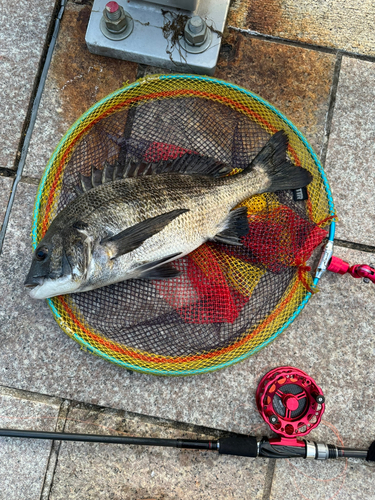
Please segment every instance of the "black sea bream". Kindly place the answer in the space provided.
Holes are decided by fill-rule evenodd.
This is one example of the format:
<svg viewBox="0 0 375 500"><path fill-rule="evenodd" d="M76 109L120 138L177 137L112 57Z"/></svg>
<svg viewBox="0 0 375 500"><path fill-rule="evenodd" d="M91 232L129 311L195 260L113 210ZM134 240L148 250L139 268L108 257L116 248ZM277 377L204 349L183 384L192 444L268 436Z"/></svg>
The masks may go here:
<svg viewBox="0 0 375 500"><path fill-rule="evenodd" d="M232 209L242 201L256 194L303 187L311 181L311 174L303 168L294 166L287 158L288 139L284 131L278 131L269 141L246 169L235 175L227 176L232 168L212 159L193 154L186 154L174 160L166 161L162 171L170 172L121 179L100 184L77 197L56 216L35 251L30 270L25 282L33 298L42 299L63 294L87 291L131 278L152 279L164 279L176 277L179 272L169 263L191 252L208 240L240 246L242 236L246 235L248 229L246 207ZM153 165L142 165L146 170Z"/></svg>

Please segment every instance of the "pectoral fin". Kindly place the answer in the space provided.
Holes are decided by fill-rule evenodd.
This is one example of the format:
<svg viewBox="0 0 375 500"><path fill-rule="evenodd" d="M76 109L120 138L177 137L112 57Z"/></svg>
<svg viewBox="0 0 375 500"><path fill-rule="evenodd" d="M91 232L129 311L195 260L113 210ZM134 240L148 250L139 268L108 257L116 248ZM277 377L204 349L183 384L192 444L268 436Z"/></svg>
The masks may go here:
<svg viewBox="0 0 375 500"><path fill-rule="evenodd" d="M111 259L117 258L119 256L131 252L137 248L147 239L159 232L177 217L182 214L188 211L188 209L178 209L145 220L128 228L113 236L104 238L101 242L102 245L109 245L112 250L112 255Z"/></svg>
<svg viewBox="0 0 375 500"><path fill-rule="evenodd" d="M143 265L136 270L139 272L138 277L144 279L168 279L176 277L180 275L180 271L174 268L170 263L162 264L162 263L171 259L177 258L182 253L177 253L168 256L162 259Z"/></svg>
<svg viewBox="0 0 375 500"><path fill-rule="evenodd" d="M174 260L179 257L182 253L174 253L176 254L171 254L161 259L143 264L133 270L131 278L154 279L168 279L173 278L179 275L181 272L174 268L168 261Z"/></svg>
<svg viewBox="0 0 375 500"><path fill-rule="evenodd" d="M245 236L248 233L249 229L247 218L247 207L241 207L230 212L227 221L227 226L224 230L219 233L214 237L214 241L221 243L232 245L241 245L241 237Z"/></svg>
<svg viewBox="0 0 375 500"><path fill-rule="evenodd" d="M140 275L140 278L145 279L155 280L168 279L174 278L180 275L181 273L170 264L164 264L164 265L157 267L146 272Z"/></svg>

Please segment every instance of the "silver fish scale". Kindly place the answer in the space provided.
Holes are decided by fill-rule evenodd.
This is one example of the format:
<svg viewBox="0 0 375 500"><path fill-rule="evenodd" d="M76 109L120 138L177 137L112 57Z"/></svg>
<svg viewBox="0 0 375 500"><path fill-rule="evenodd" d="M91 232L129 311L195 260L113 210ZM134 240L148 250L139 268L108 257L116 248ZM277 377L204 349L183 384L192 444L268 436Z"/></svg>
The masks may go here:
<svg viewBox="0 0 375 500"><path fill-rule="evenodd" d="M241 201L254 194L264 191L267 187L268 177L260 171L254 170L248 173L216 179L208 177L173 174L164 174L134 178L128 178L99 186L74 199L52 222L51 229L65 231L77 220L87 223L89 227L85 231L95 244L93 251L93 261L82 285L78 291L83 291L137 276L135 269L143 264L156 261L177 253L181 258L226 228L226 220L231 209ZM165 226L161 231L145 240L137 249L114 258L109 245L99 243L104 237L113 236L134 225L147 219L170 212L177 209L189 209Z"/></svg>
<svg viewBox="0 0 375 500"><path fill-rule="evenodd" d="M77 219L87 221L90 225L90 230L99 235L104 222L116 225L117 233L144 220L176 209L187 208L194 212L181 215L172 224L182 220L191 222L189 226L184 225L183 231L196 231L198 227L215 227L222 219L223 213L227 214L237 203L250 196L264 190L267 185L267 177L254 171L246 175L239 175L218 179L206 177L172 174L126 179L102 185L78 197L61 213L62 219L59 223L63 226Z"/></svg>

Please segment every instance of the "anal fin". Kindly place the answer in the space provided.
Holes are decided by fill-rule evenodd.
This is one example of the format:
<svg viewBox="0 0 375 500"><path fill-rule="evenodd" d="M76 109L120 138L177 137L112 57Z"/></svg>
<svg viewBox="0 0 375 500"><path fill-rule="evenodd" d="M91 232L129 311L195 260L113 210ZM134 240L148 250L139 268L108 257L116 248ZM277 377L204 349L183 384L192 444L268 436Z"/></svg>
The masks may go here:
<svg viewBox="0 0 375 500"><path fill-rule="evenodd" d="M227 219L227 226L224 230L219 233L214 237L214 241L221 243L238 246L242 245L241 241L241 237L246 236L249 230L248 222L247 217L247 207L241 207L232 211L231 211Z"/></svg>

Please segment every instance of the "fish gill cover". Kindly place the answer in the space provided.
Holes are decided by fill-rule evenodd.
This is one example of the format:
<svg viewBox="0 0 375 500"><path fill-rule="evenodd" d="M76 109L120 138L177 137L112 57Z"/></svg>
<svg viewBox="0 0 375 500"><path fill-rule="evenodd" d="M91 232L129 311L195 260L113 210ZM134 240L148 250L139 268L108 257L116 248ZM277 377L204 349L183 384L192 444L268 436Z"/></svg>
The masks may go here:
<svg viewBox="0 0 375 500"><path fill-rule="evenodd" d="M103 170L107 164L125 163L130 157L148 163L177 158L189 153L210 157L231 166L233 176L246 167L276 131L283 129L289 137L288 156L295 165L304 167L312 173L313 180L308 187L308 200L294 201L291 190L253 196L239 205L247 207L249 231L241 247L209 242L172 264L182 273L177 277L167 280L129 280L87 292L55 297L48 300L54 315L63 330L90 352L130 369L161 375L190 375L218 369L246 358L263 347L286 327L311 296L313 280L307 262L327 234L327 227L335 215L331 195L321 165L305 139L289 121L266 101L246 90L216 79L187 75L160 75L142 79L108 96L83 115L72 127L61 141L48 164L38 192L34 215L33 242L34 248L43 236L54 217L76 197L81 175L90 176L93 168ZM142 171L128 171L127 176L144 175Z"/></svg>

